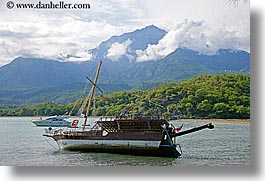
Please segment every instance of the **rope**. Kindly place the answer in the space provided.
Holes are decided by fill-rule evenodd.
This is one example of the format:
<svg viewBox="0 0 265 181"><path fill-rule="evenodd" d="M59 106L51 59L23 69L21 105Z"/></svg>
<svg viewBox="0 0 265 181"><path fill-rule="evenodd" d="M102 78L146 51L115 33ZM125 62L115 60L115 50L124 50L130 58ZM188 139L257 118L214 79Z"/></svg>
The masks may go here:
<svg viewBox="0 0 265 181"><path fill-rule="evenodd" d="M91 90L88 95L84 100L79 110L78 109L78 114L81 115L84 109L84 108L86 105L90 96L91 92Z"/></svg>
<svg viewBox="0 0 265 181"><path fill-rule="evenodd" d="M82 92L79 97L75 103L75 104L69 114L70 116L76 107L78 103L78 100L81 99L81 98L85 92L88 86L88 84L85 84L85 86L82 91Z"/></svg>

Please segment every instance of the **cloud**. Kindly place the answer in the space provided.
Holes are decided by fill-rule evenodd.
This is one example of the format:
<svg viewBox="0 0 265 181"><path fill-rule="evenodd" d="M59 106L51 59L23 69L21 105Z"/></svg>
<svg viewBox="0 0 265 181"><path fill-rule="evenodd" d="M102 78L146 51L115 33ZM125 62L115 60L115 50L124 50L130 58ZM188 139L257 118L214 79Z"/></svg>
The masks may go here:
<svg viewBox="0 0 265 181"><path fill-rule="evenodd" d="M140 0L125 0L127 1L121 0L91 0L91 5L92 7L89 16L90 18L98 20L102 20L102 19L114 25L126 25L130 24L132 25L134 24L131 20L144 17L145 13L143 11L142 6L143 2ZM138 22L137 25L139 25Z"/></svg>
<svg viewBox="0 0 265 181"><path fill-rule="evenodd" d="M116 60L117 60L123 56L130 56L125 53L127 53L127 49L128 47L132 42L132 40L128 39L127 40L121 43L117 42L113 43L110 47L107 52L107 55L106 56L111 59L115 61Z"/></svg>
<svg viewBox="0 0 265 181"><path fill-rule="evenodd" d="M178 25L173 29L168 32L158 43L159 44L151 45L149 44L146 50L137 50L136 53L138 56L137 61L141 61L156 60L164 57L178 48L181 44L186 43L186 40L194 38L189 35L192 31L193 32L201 26L202 22L196 22L192 21L188 22L187 20L183 23Z"/></svg>
<svg viewBox="0 0 265 181"><path fill-rule="evenodd" d="M249 30L245 32L240 30L239 32L237 28L227 29L214 29L209 27L202 21L193 21L185 20L183 23L179 24L170 30L168 32L158 43L153 45L149 44L145 50L136 50L137 57L137 61L142 61L157 60L163 58L174 51L178 48L186 48L194 50L199 52L203 54L211 55L215 54L220 49L238 49L242 50L249 51L249 39L250 35Z"/></svg>
<svg viewBox="0 0 265 181"><path fill-rule="evenodd" d="M115 34L121 34L129 30L131 26L115 26L103 20L95 20L87 21L75 16L66 16L58 17L56 16L52 17L40 14L20 14L20 16L8 19L4 18L0 22L0 39L1 49L0 51L1 55L0 66L9 62L13 59L19 56L32 57L39 57L53 59L58 59L66 61L81 61L88 60L92 57L87 52L88 50L96 47L99 43ZM75 56L69 56L71 55L77 55Z"/></svg>
<svg viewBox="0 0 265 181"><path fill-rule="evenodd" d="M127 22L142 15L141 10L136 8L139 0L121 1L123 0L111 0L107 1L99 0L92 0L88 2L85 0L80 0L77 2L74 0L65 0L65 3L91 3L91 8L87 10L54 10L14 9L10 10L6 8L6 2L0 3L0 43L1 47L0 51L1 55L0 62L0 66L8 63L18 56L33 57L39 57L53 59L58 59L64 61L81 61L88 60L92 58L91 54L86 53L97 46L103 41L114 35L119 35L139 27L140 26ZM31 0L24 0L19 3L33 3ZM54 0L55 3L60 1Z"/></svg>

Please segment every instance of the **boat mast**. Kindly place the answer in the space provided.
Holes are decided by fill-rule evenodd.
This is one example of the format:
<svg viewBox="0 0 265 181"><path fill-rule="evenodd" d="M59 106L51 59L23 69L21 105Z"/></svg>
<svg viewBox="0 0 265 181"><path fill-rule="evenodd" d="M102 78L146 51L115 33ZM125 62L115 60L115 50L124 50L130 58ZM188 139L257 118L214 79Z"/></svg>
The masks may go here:
<svg viewBox="0 0 265 181"><path fill-rule="evenodd" d="M88 105L87 107L86 114L84 122L82 129L83 132L85 129L86 124L87 120L87 118L89 115L89 110L92 102L95 89L97 81L101 66L102 62L101 60L98 65L98 66L95 78L93 84L91 91L91 93L89 99Z"/></svg>
<svg viewBox="0 0 265 181"><path fill-rule="evenodd" d="M96 100L94 96L93 103L93 107L92 116L96 116Z"/></svg>

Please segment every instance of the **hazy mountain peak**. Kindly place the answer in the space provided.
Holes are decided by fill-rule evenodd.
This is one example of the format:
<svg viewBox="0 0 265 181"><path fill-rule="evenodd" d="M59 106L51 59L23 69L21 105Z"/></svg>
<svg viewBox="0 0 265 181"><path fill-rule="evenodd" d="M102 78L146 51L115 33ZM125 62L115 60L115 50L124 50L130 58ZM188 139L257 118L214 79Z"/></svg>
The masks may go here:
<svg viewBox="0 0 265 181"><path fill-rule="evenodd" d="M95 59L107 59L115 61L122 60L133 61L136 57L136 50L142 50L146 49L149 44L157 44L160 39L166 34L166 31L157 27L153 25L151 25L144 28L140 29L120 35L115 35L113 36L109 39L103 42L96 48L89 51ZM111 58L116 57L115 60ZM108 55L112 55L113 56L108 56ZM123 50L121 51L118 50Z"/></svg>

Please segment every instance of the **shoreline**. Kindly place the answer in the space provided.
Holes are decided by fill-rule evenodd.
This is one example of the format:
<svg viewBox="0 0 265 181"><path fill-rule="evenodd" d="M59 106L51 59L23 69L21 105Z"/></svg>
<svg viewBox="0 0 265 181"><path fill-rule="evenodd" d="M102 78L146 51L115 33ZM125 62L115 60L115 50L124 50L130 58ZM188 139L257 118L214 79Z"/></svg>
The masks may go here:
<svg viewBox="0 0 265 181"><path fill-rule="evenodd" d="M180 121L185 122L205 122L220 123L235 124L250 124L250 119L180 119Z"/></svg>
<svg viewBox="0 0 265 181"><path fill-rule="evenodd" d="M208 122L217 123L236 124L250 124L250 119L180 119L176 121L185 122L203 122L210 123ZM4 119L20 117L23 118L35 119L41 117L50 117L48 116L5 116L1 117L0 115L0 118L4 118Z"/></svg>

